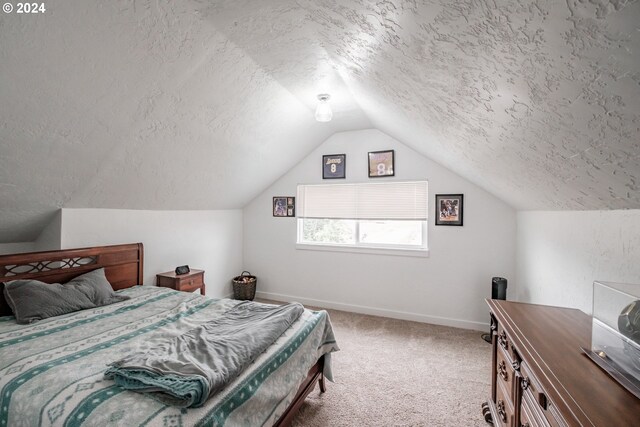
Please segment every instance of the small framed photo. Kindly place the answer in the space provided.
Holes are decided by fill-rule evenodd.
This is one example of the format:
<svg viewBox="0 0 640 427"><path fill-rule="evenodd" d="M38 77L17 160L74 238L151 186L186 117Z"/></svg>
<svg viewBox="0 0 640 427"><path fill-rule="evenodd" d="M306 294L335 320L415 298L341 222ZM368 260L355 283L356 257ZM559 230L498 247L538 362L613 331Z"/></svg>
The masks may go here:
<svg viewBox="0 0 640 427"><path fill-rule="evenodd" d="M463 194L437 194L435 202L436 208L436 218L435 225L463 226Z"/></svg>
<svg viewBox="0 0 640 427"><path fill-rule="evenodd" d="M287 215L287 197L273 197L273 216L276 217L286 217Z"/></svg>
<svg viewBox="0 0 640 427"><path fill-rule="evenodd" d="M333 154L331 155L323 155L323 165L322 169L323 173L323 179L344 179L346 176L346 154Z"/></svg>
<svg viewBox="0 0 640 427"><path fill-rule="evenodd" d="M395 171L394 156L394 150L388 150L384 151L368 152L368 175L370 178L377 177L383 177L394 176Z"/></svg>
<svg viewBox="0 0 640 427"><path fill-rule="evenodd" d="M277 196L273 198L273 217L295 217L295 197Z"/></svg>
<svg viewBox="0 0 640 427"><path fill-rule="evenodd" d="M290 217L295 217L295 197L287 197L287 216Z"/></svg>

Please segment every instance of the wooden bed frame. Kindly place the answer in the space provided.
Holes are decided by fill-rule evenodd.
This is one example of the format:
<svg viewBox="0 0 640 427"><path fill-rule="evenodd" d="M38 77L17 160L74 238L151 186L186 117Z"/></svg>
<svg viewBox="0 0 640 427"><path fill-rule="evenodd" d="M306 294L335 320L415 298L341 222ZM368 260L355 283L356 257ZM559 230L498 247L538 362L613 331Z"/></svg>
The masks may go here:
<svg viewBox="0 0 640 427"><path fill-rule="evenodd" d="M5 255L0 255L0 316L5 316L13 314L3 296L4 282L21 279L33 279L48 283L63 283L89 271L104 267L106 276L115 291L143 284L143 243L137 243L129 244L62 250ZM322 393L326 390L323 372L324 360L322 356L309 371L292 402L274 425L280 427L289 426L299 408L301 407L306 397L315 387L318 382Z"/></svg>

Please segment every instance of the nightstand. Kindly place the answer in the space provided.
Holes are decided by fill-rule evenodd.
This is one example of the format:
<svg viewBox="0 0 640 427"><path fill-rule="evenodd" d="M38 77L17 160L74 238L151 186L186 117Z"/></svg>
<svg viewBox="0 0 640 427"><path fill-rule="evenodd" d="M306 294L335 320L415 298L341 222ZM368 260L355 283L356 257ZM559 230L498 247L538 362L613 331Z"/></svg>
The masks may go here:
<svg viewBox="0 0 640 427"><path fill-rule="evenodd" d="M162 273L156 275L157 281L156 285L162 287L167 287L178 291L189 292L193 292L199 288L201 293L204 297L205 293L204 272L205 271L201 270L192 269L188 274L178 275L173 271Z"/></svg>

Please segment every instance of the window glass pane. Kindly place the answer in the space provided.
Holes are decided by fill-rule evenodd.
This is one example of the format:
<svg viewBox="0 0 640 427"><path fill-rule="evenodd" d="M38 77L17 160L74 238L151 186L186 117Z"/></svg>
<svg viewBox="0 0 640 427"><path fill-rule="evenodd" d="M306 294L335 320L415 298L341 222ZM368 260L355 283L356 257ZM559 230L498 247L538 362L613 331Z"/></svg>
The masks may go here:
<svg viewBox="0 0 640 427"><path fill-rule="evenodd" d="M315 243L353 244L355 244L355 237L356 221L350 220L318 219L311 219L307 218L302 220L302 242Z"/></svg>
<svg viewBox="0 0 640 427"><path fill-rule="evenodd" d="M364 244L417 245L422 245L422 221L360 221L359 228L359 241Z"/></svg>

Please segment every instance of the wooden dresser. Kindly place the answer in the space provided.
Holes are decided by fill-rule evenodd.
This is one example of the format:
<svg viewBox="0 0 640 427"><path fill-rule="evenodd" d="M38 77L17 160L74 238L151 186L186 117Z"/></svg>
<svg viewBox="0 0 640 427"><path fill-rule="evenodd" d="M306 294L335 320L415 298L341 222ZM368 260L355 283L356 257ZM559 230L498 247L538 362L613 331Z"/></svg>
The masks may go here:
<svg viewBox="0 0 640 427"><path fill-rule="evenodd" d="M206 288L204 281L204 271L202 270L191 269L189 273L177 275L173 271L159 274L156 275L156 285L162 287L168 287L178 291L189 292L193 292L199 289L202 296L205 296Z"/></svg>
<svg viewBox="0 0 640 427"><path fill-rule="evenodd" d="M640 400L613 380L581 351L581 347L590 348L591 334L591 318L580 310L487 299L491 312L492 348L492 384L490 400L482 405L485 418L492 419L495 426L505 427L614 426L640 426Z"/></svg>

